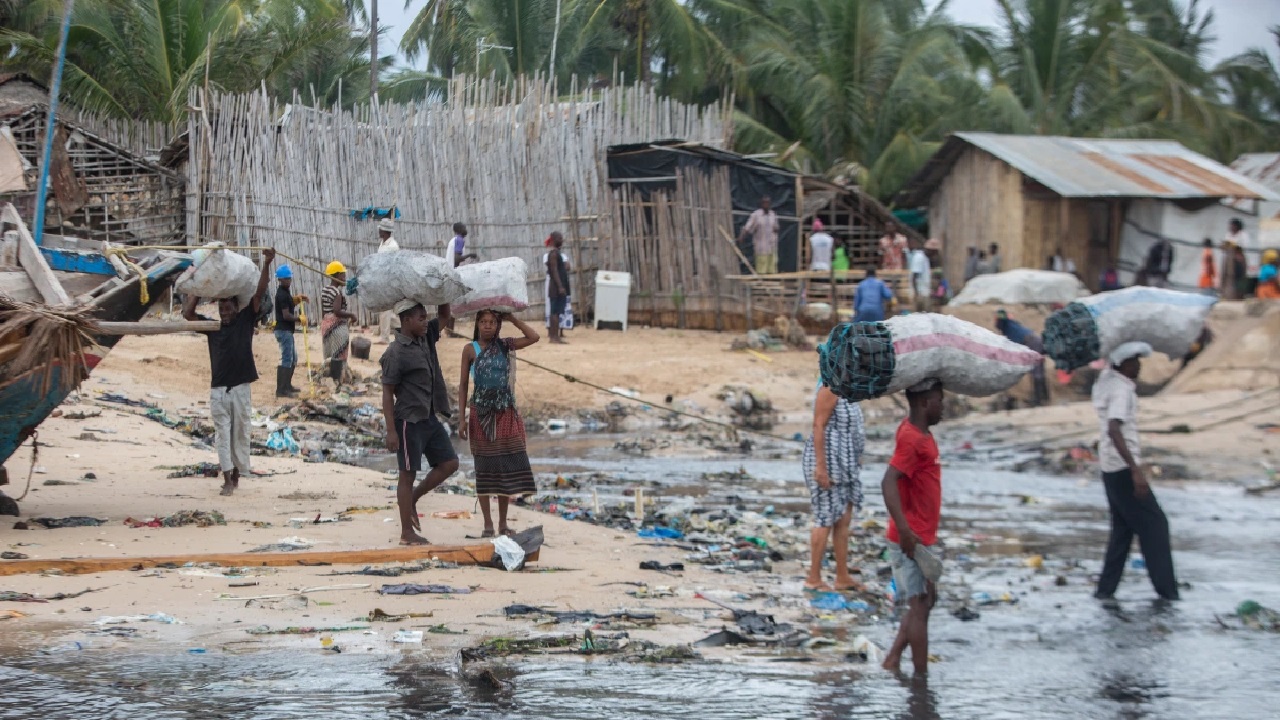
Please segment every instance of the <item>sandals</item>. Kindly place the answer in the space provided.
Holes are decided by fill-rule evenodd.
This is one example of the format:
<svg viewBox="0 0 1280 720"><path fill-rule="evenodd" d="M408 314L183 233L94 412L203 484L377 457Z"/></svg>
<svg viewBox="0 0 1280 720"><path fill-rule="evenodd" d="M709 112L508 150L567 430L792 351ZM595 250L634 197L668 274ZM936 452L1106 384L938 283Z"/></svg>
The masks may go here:
<svg viewBox="0 0 1280 720"><path fill-rule="evenodd" d="M485 529L479 537L482 539L491 538L495 537L495 531L491 529Z"/></svg>

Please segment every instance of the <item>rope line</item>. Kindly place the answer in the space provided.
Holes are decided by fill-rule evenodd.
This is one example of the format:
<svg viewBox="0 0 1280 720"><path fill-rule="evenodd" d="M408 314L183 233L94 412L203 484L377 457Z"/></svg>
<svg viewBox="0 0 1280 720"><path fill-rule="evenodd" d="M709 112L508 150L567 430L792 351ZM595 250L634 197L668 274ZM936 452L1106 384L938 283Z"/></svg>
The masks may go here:
<svg viewBox="0 0 1280 720"><path fill-rule="evenodd" d="M787 442L800 442L794 436L789 437L763 431L742 428L733 424L680 410L669 406L661 405L630 396L563 372L545 366L522 357L516 356L517 361L560 377L570 383L578 383L602 392L636 403L653 407L676 415L685 417L708 424L724 427L731 430L735 433L748 433ZM450 335L457 338L468 339L463 335L450 330Z"/></svg>

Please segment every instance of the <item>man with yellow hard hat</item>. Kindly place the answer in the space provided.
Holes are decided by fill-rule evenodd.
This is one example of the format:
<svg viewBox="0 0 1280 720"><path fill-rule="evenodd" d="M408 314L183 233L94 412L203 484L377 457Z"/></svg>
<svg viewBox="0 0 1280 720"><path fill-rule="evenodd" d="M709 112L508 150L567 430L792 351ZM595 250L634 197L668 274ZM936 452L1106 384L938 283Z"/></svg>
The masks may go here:
<svg viewBox="0 0 1280 720"><path fill-rule="evenodd" d="M321 331L324 356L329 368L329 376L335 380L335 387L340 386L344 375L349 345L349 322L355 319L355 315L346 308L344 292L347 277L345 265L336 259L326 266L325 273L332 282L322 290L321 307L322 312Z"/></svg>

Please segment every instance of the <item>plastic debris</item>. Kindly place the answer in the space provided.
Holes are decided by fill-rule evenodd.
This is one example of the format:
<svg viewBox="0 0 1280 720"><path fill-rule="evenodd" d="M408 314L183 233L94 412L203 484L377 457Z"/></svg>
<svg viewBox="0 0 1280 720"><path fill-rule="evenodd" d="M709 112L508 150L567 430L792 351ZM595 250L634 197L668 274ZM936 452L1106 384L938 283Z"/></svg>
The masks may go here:
<svg viewBox="0 0 1280 720"><path fill-rule="evenodd" d="M455 587L439 584L424 585L416 584L396 584L394 585L383 585L378 592L385 595L407 595L430 594L470 594L473 590L468 587Z"/></svg>
<svg viewBox="0 0 1280 720"><path fill-rule="evenodd" d="M83 516L73 516L62 518L35 518L30 521L49 529L54 529L76 527L82 527L99 526L107 523L106 519Z"/></svg>
<svg viewBox="0 0 1280 720"><path fill-rule="evenodd" d="M115 616L105 616L93 622L94 625L99 626L122 624L137 622L156 622L166 624L185 624L172 616L158 612L147 615Z"/></svg>
<svg viewBox="0 0 1280 720"><path fill-rule="evenodd" d="M392 641L396 643L415 644L420 644L423 640L424 636L424 632L420 630L414 630L400 629L395 634Z"/></svg>
<svg viewBox="0 0 1280 720"><path fill-rule="evenodd" d="M499 557L504 568L509 572L517 570L523 566L526 554L524 549L512 538L505 536L499 536L490 540L495 549L495 554Z"/></svg>

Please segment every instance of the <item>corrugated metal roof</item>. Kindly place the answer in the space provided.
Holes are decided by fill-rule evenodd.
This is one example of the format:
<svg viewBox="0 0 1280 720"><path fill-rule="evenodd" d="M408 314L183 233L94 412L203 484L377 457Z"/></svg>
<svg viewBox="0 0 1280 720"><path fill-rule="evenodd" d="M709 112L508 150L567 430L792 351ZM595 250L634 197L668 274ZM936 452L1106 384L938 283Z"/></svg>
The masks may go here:
<svg viewBox="0 0 1280 720"><path fill-rule="evenodd" d="M978 132L963 132L952 135L930 161L906 186L898 198L905 205L926 205L929 197L959 157L965 146L973 146L993 155L1060 196L1075 198L1115 197L1120 198L1203 199L1235 197L1253 199L1280 200L1269 187L1172 141L1075 138L1054 136L1006 135Z"/></svg>
<svg viewBox="0 0 1280 720"><path fill-rule="evenodd" d="M1233 170L1242 175L1266 186L1276 192L1280 193L1280 153L1254 153L1241 155L1231 166Z"/></svg>
<svg viewBox="0 0 1280 720"><path fill-rule="evenodd" d="M984 133L957 133L956 137L997 157L1063 197L1149 197L1175 199L1230 197L1278 199L1268 187L1171 141L1070 138L1051 136L1019 136Z"/></svg>

